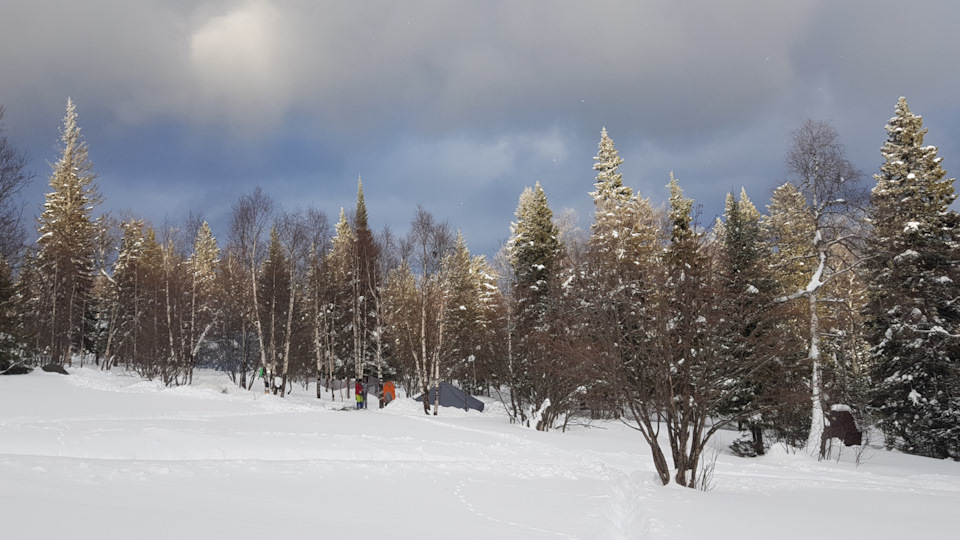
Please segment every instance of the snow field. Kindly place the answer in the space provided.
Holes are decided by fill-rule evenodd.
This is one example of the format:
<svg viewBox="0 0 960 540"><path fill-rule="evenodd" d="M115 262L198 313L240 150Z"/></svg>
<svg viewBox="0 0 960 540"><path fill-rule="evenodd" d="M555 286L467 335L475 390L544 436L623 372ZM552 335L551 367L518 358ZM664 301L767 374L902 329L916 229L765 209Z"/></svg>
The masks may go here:
<svg viewBox="0 0 960 540"><path fill-rule="evenodd" d="M849 449L837 460L823 462L776 447L763 459L741 459L722 452L716 463L715 490L705 493L674 486L660 487L640 435L615 422L575 428L567 433L541 433L510 424L500 405L488 402L486 413L441 408L440 417L423 416L421 404L402 397L384 409L353 410L354 401L316 400L314 389L297 388L286 399L238 389L222 375L205 372L194 386L168 389L135 377L76 368L69 377L39 372L0 379L0 502L5 538L258 538L276 533L293 538L371 537L414 538L436 533L461 538L729 538L952 537L960 524L960 464L868 449L858 467Z"/></svg>

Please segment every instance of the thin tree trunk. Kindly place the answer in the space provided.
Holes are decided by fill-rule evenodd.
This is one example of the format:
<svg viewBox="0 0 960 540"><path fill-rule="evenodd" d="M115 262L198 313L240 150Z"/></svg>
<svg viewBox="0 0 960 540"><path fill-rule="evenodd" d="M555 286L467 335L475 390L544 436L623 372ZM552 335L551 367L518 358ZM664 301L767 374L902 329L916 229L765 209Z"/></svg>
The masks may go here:
<svg viewBox="0 0 960 540"><path fill-rule="evenodd" d="M289 361L292 336L292 326L295 296L294 291L295 285L295 281L293 269L293 259L291 258L290 266L289 285L289 297L284 348L283 371L283 387L281 390L281 397L284 397L286 393L286 384L289 365Z"/></svg>
<svg viewBox="0 0 960 540"><path fill-rule="evenodd" d="M809 296L810 322L810 336L809 359L811 363L811 425L806 447L810 452L814 449L819 449L824 427L824 415L821 400L821 377L822 379L820 356L820 338L819 319L817 311L817 304L818 296L815 290ZM821 453L820 458L824 457Z"/></svg>
<svg viewBox="0 0 960 540"><path fill-rule="evenodd" d="M253 314L253 321L259 344L260 354L260 366L266 370L267 366L267 361L264 335L261 321L259 311L258 292L257 288L255 255L256 251L256 243L254 243L251 254L250 269L252 306ZM269 392L269 386L266 381L267 374L264 373L265 394Z"/></svg>

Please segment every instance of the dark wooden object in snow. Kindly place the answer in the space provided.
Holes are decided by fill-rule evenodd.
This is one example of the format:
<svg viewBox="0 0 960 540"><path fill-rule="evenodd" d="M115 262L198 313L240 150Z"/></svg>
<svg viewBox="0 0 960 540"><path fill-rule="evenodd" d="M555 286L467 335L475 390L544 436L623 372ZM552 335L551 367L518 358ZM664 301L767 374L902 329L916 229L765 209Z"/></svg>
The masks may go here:
<svg viewBox="0 0 960 540"><path fill-rule="evenodd" d="M845 446L862 445L862 432L857 429L854 417L848 410L833 410L826 413L829 424L824 430L821 441L821 448L820 452L821 456L825 456L826 442L831 438L837 438L843 441Z"/></svg>

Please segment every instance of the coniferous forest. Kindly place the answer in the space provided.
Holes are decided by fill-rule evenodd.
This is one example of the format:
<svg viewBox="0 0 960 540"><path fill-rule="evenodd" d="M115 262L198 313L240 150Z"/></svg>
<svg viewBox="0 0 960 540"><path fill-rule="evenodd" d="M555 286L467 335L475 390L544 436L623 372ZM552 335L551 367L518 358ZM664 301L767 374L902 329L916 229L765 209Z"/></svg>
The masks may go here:
<svg viewBox="0 0 960 540"><path fill-rule="evenodd" d="M873 175L855 169L831 123L809 119L796 128L784 153L789 181L772 189L771 200L759 205L744 191L727 195L724 216L712 223L701 223L695 203L684 195L681 179L669 174L669 202L660 208L624 182L614 141L603 128L594 160L595 184L586 186L595 208L588 234L579 233L551 211L547 185L537 184L520 192L509 242L492 260L469 253L465 237L423 207L415 208L406 235L371 230L361 180L354 205L331 217L315 210L284 211L259 187L234 201L228 230L216 234L200 216L163 229L138 217L100 215L95 166L88 157L75 105L69 99L42 212L33 223L15 197L28 180L25 157L0 128L0 372L10 374L49 364L128 370L170 386L190 384L196 368L223 370L240 386L283 395L316 380L318 393L333 392L337 381L369 378L394 381L412 396L452 381L472 393L500 397L515 422L541 430L555 430L588 418L618 418L635 428L650 448L661 482L697 487L702 454L717 429L740 429L733 451L746 456L760 455L775 442L825 453L823 434L837 411L847 411L888 447L927 457L960 459L960 215L950 208L957 195L919 117L899 98ZM438 407L424 400L424 413L438 414Z"/></svg>

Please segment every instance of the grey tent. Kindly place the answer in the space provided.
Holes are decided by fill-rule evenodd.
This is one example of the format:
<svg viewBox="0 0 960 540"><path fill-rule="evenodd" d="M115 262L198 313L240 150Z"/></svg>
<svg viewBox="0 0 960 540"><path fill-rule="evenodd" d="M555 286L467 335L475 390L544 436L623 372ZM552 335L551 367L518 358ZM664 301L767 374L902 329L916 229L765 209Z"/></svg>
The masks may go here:
<svg viewBox="0 0 960 540"><path fill-rule="evenodd" d="M452 384L445 382L439 382L439 392L440 396L439 403L440 406L461 408L462 409L473 409L482 412L484 408L483 402L467 394ZM435 403L437 388L430 388L430 404ZM423 401L423 394L417 397L415 401Z"/></svg>

